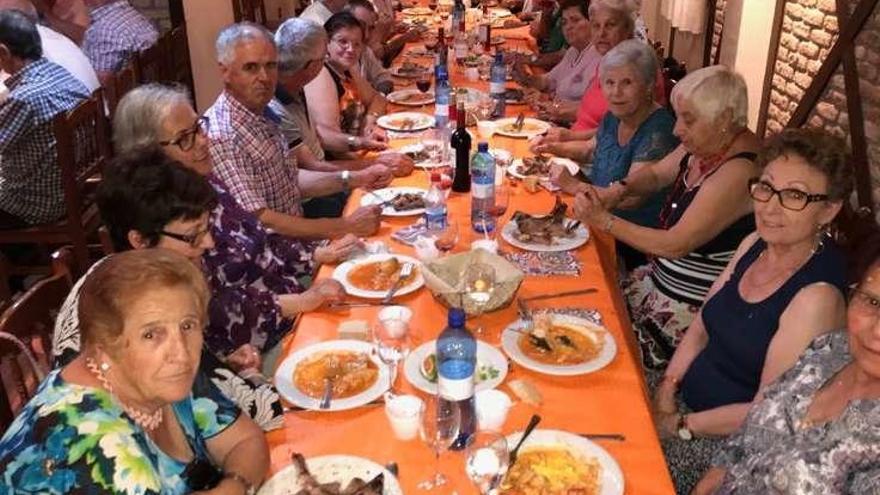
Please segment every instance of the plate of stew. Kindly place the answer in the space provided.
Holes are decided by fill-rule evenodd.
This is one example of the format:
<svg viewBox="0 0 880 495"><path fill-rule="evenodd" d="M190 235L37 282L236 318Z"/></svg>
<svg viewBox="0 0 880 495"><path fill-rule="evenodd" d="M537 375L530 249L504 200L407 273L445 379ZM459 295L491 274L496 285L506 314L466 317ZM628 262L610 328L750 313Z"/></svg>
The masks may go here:
<svg viewBox="0 0 880 495"><path fill-rule="evenodd" d="M403 295L416 291L425 283L421 271L421 263L413 257L395 254L373 254L340 264L334 271L332 277L341 283L349 295L365 298L379 299L384 298L388 291L399 277L403 264L408 262L414 264L414 268L411 274L403 280L395 294L396 296Z"/></svg>

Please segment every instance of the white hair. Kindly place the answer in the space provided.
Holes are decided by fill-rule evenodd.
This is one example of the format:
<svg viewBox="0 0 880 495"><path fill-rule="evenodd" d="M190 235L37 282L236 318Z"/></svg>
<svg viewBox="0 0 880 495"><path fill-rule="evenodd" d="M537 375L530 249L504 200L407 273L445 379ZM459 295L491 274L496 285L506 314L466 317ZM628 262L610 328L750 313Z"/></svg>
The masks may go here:
<svg viewBox="0 0 880 495"><path fill-rule="evenodd" d="M613 48L601 59L599 71L600 77L604 79L606 72L610 69L623 67L629 65L633 66L643 83L649 87L652 87L657 76L658 63L656 55L652 48L642 41L633 39L629 39L621 42Z"/></svg>
<svg viewBox="0 0 880 495"><path fill-rule="evenodd" d="M289 18L276 30L275 39L278 51L278 66L279 72L288 74L296 72L302 69L311 61L319 57L325 49L328 42L328 37L324 27L310 20L299 18Z"/></svg>
<svg viewBox="0 0 880 495"><path fill-rule="evenodd" d="M634 11L627 0L594 0L590 3L589 10L589 17L593 18L596 13L601 9L609 10L614 14L620 17L631 38L635 29L635 24Z"/></svg>
<svg viewBox="0 0 880 495"><path fill-rule="evenodd" d="M670 99L674 106L678 106L683 99L691 103L699 117L708 121L714 123L727 112L729 113L729 123L734 126L734 130L745 128L748 122L748 99L746 83L741 75L722 65L716 65L699 69L689 74L676 84L672 91Z"/></svg>
<svg viewBox="0 0 880 495"><path fill-rule="evenodd" d="M218 61L223 64L227 64L231 62L233 57L233 50L239 43L261 38L266 40L274 46L275 42L273 36L267 29L260 25L250 22L241 22L225 27L219 34L216 41L215 46Z"/></svg>
<svg viewBox="0 0 880 495"><path fill-rule="evenodd" d="M117 106L112 122L113 128L113 144L117 153L124 153L157 145L160 139L160 129L164 120L169 114L172 107L179 104L191 105L189 94L183 86L154 83L150 83L135 88L126 93Z"/></svg>

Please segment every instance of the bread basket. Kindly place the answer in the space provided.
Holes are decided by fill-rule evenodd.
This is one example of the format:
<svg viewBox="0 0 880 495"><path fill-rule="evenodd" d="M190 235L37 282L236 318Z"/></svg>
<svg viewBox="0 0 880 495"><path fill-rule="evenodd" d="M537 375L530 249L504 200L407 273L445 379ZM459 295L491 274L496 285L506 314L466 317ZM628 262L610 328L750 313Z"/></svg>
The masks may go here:
<svg viewBox="0 0 880 495"><path fill-rule="evenodd" d="M512 301L524 277L524 273L511 263L502 257L481 249L476 249L468 252L452 255L423 265L422 273L427 287L438 300L447 307L462 307L468 315L490 312L504 307ZM464 274L468 266L475 263L482 263L493 267L495 272L495 282L489 301L484 304L477 304L465 295L465 279Z"/></svg>

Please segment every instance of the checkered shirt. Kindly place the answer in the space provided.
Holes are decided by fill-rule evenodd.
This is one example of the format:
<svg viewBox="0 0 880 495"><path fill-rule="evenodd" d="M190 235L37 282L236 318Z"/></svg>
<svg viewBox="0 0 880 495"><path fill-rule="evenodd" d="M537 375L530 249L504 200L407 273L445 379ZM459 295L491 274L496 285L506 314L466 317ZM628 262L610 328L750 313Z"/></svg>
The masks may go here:
<svg viewBox="0 0 880 495"><path fill-rule="evenodd" d="M8 98L0 106L0 184L0 209L16 216L31 224L47 223L59 219L65 211L60 169L56 161L56 144L51 121L56 115L70 110L89 96L88 90L65 69L43 58L29 64L5 81L10 90Z"/></svg>
<svg viewBox="0 0 880 495"><path fill-rule="evenodd" d="M298 170L295 158L289 148L278 124L280 119L267 107L262 115L257 115L246 108L224 90L205 115L209 118L209 147L214 166L214 172L245 210L252 212L265 209L296 216L301 216L301 193L298 182Z"/></svg>
<svg viewBox="0 0 880 495"><path fill-rule="evenodd" d="M127 61L137 52L144 50L155 44L158 39L158 31L150 21L131 6L127 0L120 0L90 10L92 21L85 33L82 47L97 72L115 72L122 68Z"/></svg>

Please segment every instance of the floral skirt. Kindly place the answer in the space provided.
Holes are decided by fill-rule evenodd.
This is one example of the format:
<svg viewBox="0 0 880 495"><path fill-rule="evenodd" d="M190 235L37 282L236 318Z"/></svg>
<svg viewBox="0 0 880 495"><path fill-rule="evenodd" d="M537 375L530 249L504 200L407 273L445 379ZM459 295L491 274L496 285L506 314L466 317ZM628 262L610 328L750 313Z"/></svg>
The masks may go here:
<svg viewBox="0 0 880 495"><path fill-rule="evenodd" d="M659 291L651 278L652 269L651 265L644 265L632 271L622 282L624 296L630 311L633 327L639 343L643 365L646 370L657 369L665 369L683 335L699 311L698 307L672 299Z"/></svg>

